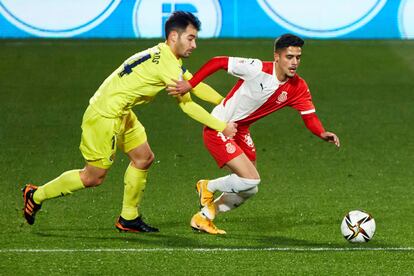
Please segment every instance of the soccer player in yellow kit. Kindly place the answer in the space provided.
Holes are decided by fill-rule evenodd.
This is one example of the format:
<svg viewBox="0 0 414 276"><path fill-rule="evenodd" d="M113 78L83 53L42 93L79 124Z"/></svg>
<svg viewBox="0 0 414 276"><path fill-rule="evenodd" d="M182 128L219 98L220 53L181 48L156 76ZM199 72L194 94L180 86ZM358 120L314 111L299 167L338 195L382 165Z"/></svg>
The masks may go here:
<svg viewBox="0 0 414 276"><path fill-rule="evenodd" d="M158 232L157 228L150 226L143 221L139 209L146 183L147 172L154 159L154 155L148 143L145 129L131 109L136 105L148 103L173 80L182 79L189 80L193 75L183 68L181 58L187 58L196 47L195 41L201 24L193 14L187 12L175 11L165 23L166 41L130 57L105 80L90 100L89 105L83 116L80 149L86 161L85 167L81 170L73 170L67 171L55 179L39 187L28 183L23 189L24 209L24 216L29 224L33 224L36 212L40 210L42 204L45 200L69 194L81 189L100 185L103 181L113 162L117 146L123 150L128 156L131 161L125 173L124 180L124 194L121 214L115 225L120 231L139 232ZM177 97L178 104L185 113L194 119L230 137L236 133L236 125L232 123L226 123L212 116L200 106L192 101L189 94ZM206 84L201 83L192 90L195 95L202 99L215 104L221 103L222 97L218 93Z"/></svg>

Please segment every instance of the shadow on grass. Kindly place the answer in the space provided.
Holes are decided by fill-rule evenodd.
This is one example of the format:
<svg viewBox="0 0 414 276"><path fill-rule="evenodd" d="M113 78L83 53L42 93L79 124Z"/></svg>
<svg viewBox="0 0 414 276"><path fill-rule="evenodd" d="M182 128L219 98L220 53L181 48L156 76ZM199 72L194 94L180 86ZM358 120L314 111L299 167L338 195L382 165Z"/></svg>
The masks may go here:
<svg viewBox="0 0 414 276"><path fill-rule="evenodd" d="M210 235L192 231L185 220L174 218L162 221L156 225L161 229L161 233L120 233L112 226L98 226L84 225L79 221L80 226L76 224L66 225L44 225L26 228L33 236L33 243L38 244L57 245L68 247L81 245L90 248L123 248L127 247L140 248L217 248L230 249L235 248L254 249L293 247L310 248L323 248L384 247L400 247L381 243L374 240L367 244L349 244L344 240L340 242L340 238L325 242L318 241L314 239L310 240L303 239L303 235L297 235L301 230L308 231L313 228L317 231L331 231L333 222L326 218L315 218L309 217L305 218L288 216L282 213L275 213L265 216L241 216L235 213L217 218L217 225L229 231L227 235Z"/></svg>
<svg viewBox="0 0 414 276"><path fill-rule="evenodd" d="M375 242L360 244L352 244L344 242L326 243L297 239L289 237L265 235L247 234L233 234L217 236L194 232L183 235L175 234L151 233L120 233L116 235L110 234L105 230L105 235L80 234L84 229L77 231L72 230L66 231L60 231L55 229L48 232L34 233L37 237L52 238L56 238L59 242L55 244L71 244L68 247L88 244L88 248L165 248L188 249L208 248L229 249L255 249L278 248L365 248L380 247L385 248L397 246ZM48 245L54 244L49 239Z"/></svg>

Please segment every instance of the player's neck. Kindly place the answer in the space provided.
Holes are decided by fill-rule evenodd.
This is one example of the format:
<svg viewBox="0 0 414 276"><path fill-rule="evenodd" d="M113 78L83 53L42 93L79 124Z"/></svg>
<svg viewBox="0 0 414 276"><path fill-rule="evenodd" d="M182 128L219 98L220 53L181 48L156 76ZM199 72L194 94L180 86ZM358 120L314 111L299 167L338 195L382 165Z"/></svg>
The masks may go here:
<svg viewBox="0 0 414 276"><path fill-rule="evenodd" d="M174 56L178 59L180 59L180 58L177 53L176 49L175 44L170 42L171 41L166 40L168 41L165 42L170 49Z"/></svg>
<svg viewBox="0 0 414 276"><path fill-rule="evenodd" d="M283 83L287 81L288 80L288 76L284 73L283 73L282 69L279 68L275 62L274 65L275 75L277 79L280 83Z"/></svg>

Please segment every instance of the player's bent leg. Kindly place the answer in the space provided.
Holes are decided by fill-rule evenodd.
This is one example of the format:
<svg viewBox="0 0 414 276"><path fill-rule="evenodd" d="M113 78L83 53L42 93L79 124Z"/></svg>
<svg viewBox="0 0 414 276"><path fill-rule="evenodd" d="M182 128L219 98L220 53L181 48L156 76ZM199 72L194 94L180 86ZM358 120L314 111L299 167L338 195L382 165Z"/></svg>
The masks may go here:
<svg viewBox="0 0 414 276"><path fill-rule="evenodd" d="M158 232L159 230L144 223L140 215L139 208L142 201L147 180L148 169L151 165L154 159L154 155L147 141L126 153L131 161L124 175L124 192L122 210L115 227L121 231L134 232Z"/></svg>
<svg viewBox="0 0 414 276"><path fill-rule="evenodd" d="M80 171L80 178L82 182L85 187L93 187L98 186L102 184L106 176L109 169L106 169L89 164L85 164L87 165Z"/></svg>
<svg viewBox="0 0 414 276"><path fill-rule="evenodd" d="M155 158L155 156L150 147L149 143L146 140L145 142L127 152L127 154L129 158L133 164L134 167L143 170L147 170L152 164Z"/></svg>
<svg viewBox="0 0 414 276"><path fill-rule="evenodd" d="M220 178L209 181L205 188L212 193L219 191L233 195L224 196L218 204L210 203L206 204L201 210L202 214L212 221L219 211L218 207L225 208L234 208L244 202L249 196L246 195L255 194L257 191L257 186L260 182L260 177L253 162L249 160L244 153L225 163L234 173Z"/></svg>
<svg viewBox="0 0 414 276"><path fill-rule="evenodd" d="M82 178L82 174L84 174L84 172L88 166L88 164L84 170L73 170L65 172L58 177L47 183L39 187L31 184L26 185L22 190L23 194L24 204L24 216L29 224L33 224L35 220L35 215L40 209L42 203L46 200L66 195L71 194L76 191L87 187Z"/></svg>
<svg viewBox="0 0 414 276"><path fill-rule="evenodd" d="M255 195L258 191L258 187L256 186L250 190L238 193L222 193L214 202L215 208L217 213L227 212L240 206L248 199Z"/></svg>
<svg viewBox="0 0 414 276"><path fill-rule="evenodd" d="M255 165L255 161L251 161L244 153L229 161L225 164L232 172L236 174L240 177L248 179L260 179L260 178L259 174Z"/></svg>
<svg viewBox="0 0 414 276"><path fill-rule="evenodd" d="M237 193L249 190L260 184L260 177L258 172L256 168L253 163L249 160L244 153L227 162L226 166L230 168L233 173L229 175L212 180L208 184L208 189L213 193L216 191L232 193Z"/></svg>
<svg viewBox="0 0 414 276"><path fill-rule="evenodd" d="M256 168L253 163L249 160L244 153L227 162L226 166L234 173L229 175L209 181L208 185L208 189L212 192L219 191L223 192L236 193L251 189L256 186L260 183L260 177L258 172Z"/></svg>

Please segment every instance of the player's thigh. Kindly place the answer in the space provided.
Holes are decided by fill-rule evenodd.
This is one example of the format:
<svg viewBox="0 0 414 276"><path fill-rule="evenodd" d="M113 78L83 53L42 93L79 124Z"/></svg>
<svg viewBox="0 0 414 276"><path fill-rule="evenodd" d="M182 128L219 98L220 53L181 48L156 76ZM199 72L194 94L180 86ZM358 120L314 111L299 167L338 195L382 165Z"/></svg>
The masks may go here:
<svg viewBox="0 0 414 276"><path fill-rule="evenodd" d="M255 165L256 165L256 150L255 145L248 129L239 129L234 139L237 144L243 151L251 162Z"/></svg>
<svg viewBox="0 0 414 276"><path fill-rule="evenodd" d="M212 129L205 127L203 131L203 140L206 147L209 152L216 162L221 169L226 163L242 154L243 152L241 148L237 144L235 141L223 135L222 133Z"/></svg>
<svg viewBox="0 0 414 276"><path fill-rule="evenodd" d="M144 126L139 121L134 113L130 110L127 115L123 116L121 128L117 138L118 147L122 149L126 153L127 153L136 148L146 143L147 141L147 137Z"/></svg>
<svg viewBox="0 0 414 276"><path fill-rule="evenodd" d="M236 174L240 177L251 179L260 179L260 178L259 174L253 162L247 157L245 153L242 153L242 154L232 159L226 163L226 165L232 172Z"/></svg>
<svg viewBox="0 0 414 276"><path fill-rule="evenodd" d="M87 163L95 167L105 169L109 169L113 162L116 151L117 130L121 123L120 118L107 118L103 117L97 113L90 107L88 107L84 115L82 123L82 133L80 147L81 152Z"/></svg>

